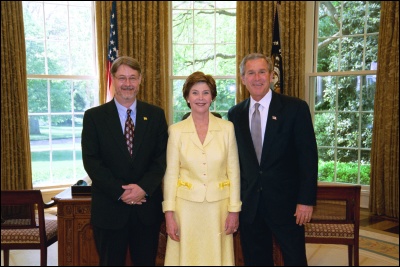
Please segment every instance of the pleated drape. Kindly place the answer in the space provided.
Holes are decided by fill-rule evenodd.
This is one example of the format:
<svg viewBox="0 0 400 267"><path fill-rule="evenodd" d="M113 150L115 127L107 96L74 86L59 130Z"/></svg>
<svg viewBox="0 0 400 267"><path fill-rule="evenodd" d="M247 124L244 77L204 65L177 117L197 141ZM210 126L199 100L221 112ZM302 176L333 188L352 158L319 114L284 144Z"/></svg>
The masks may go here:
<svg viewBox="0 0 400 267"><path fill-rule="evenodd" d="M130 56L136 58L142 66L143 75L141 88L138 95L138 99L148 102L163 108L168 119L169 115L169 67L168 60L169 56L168 43L168 25L169 5L167 1L117 1L117 15L119 51L119 56ZM96 17L98 48L99 54L98 56L100 76L100 101L104 104L106 97L106 70L110 15L111 5L111 1L105 2L95 2L96 6Z"/></svg>
<svg viewBox="0 0 400 267"><path fill-rule="evenodd" d="M371 154L370 200L370 209L372 213L397 218L399 218L399 3L395 1L382 1L378 50L378 62L376 91L374 103L374 121Z"/></svg>
<svg viewBox="0 0 400 267"><path fill-rule="evenodd" d="M31 159L29 135L27 83L26 64L26 55L24 31L23 16L23 7L21 1L3 1L1 4L1 190L19 190L32 188L32 178Z"/></svg>
<svg viewBox="0 0 400 267"><path fill-rule="evenodd" d="M306 1L282 1L279 9L280 29L280 33L284 79L285 94L305 99L305 87L304 83L305 73L305 27ZM273 31L273 23L275 8L277 5L277 1L237 1L237 8L237 70L243 57L250 53L258 52L270 56L271 54ZM236 95L238 103L249 97L248 91L241 83L239 70L237 76L237 91Z"/></svg>

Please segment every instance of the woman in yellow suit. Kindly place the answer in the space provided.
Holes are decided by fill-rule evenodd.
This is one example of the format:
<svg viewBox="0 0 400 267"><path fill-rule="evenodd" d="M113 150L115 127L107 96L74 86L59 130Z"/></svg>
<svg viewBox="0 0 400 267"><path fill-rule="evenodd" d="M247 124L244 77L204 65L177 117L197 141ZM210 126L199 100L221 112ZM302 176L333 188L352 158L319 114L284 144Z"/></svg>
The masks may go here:
<svg viewBox="0 0 400 267"><path fill-rule="evenodd" d="M169 127L169 136L167 150L167 168L164 178L164 194L163 209L166 221L166 229L168 236L165 260L165 265L174 266L230 266L234 265L233 233L237 231L239 224L239 213L241 209L240 192L240 176L237 146L232 122L215 117L210 113L209 108L217 94L215 81L212 77L201 72L195 72L187 78L183 87L183 96L191 110L191 114L188 118Z"/></svg>

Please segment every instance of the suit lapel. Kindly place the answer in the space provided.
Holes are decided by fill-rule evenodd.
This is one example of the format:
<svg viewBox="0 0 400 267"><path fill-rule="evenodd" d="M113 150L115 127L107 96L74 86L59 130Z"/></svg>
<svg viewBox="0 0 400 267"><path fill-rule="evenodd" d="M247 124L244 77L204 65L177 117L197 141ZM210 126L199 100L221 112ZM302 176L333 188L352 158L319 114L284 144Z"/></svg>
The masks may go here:
<svg viewBox="0 0 400 267"><path fill-rule="evenodd" d="M192 116L191 115L186 119L184 120L185 124L183 129L185 130L182 132L186 132L190 134L190 139L194 145L195 144L199 149L203 149L203 145L201 143L197 134Z"/></svg>
<svg viewBox="0 0 400 267"><path fill-rule="evenodd" d="M219 125L218 126L217 118L213 115L210 113L209 116L209 122L208 131L206 137L205 141L204 139L203 147L205 147L211 142L214 137L214 132L222 130L221 129Z"/></svg>
<svg viewBox="0 0 400 267"><path fill-rule="evenodd" d="M253 159L252 160L257 162L258 164L257 156L254 148L250 130L249 123L249 114L250 98L249 98L245 100L243 107L239 115L239 121L244 122L239 124L240 126L240 131L243 137L245 143L249 144L248 148L246 148L250 151L248 152L253 155Z"/></svg>
<svg viewBox="0 0 400 267"><path fill-rule="evenodd" d="M110 132L112 137L115 141L116 144L118 148L120 148L123 153L130 157L125 141L124 134L123 134L120 122L119 117L118 111L114 102L115 101L111 101L106 104L106 113L105 118L104 118L109 127L108 128Z"/></svg>
<svg viewBox="0 0 400 267"><path fill-rule="evenodd" d="M281 113L280 112L282 106L279 95L276 93L272 92L272 97L268 113L267 123L264 138L263 148L262 152L261 165L263 162L268 157L272 155L269 155L271 146L274 142L274 141L277 137L277 130L280 122L279 120L284 118L280 117Z"/></svg>
<svg viewBox="0 0 400 267"><path fill-rule="evenodd" d="M147 131L147 127L149 127L152 118L150 116L146 107L143 103L138 100L137 101L137 106L136 121L134 133L134 138L132 155L132 159L133 161L138 154L138 151L140 147L143 142L143 140Z"/></svg>

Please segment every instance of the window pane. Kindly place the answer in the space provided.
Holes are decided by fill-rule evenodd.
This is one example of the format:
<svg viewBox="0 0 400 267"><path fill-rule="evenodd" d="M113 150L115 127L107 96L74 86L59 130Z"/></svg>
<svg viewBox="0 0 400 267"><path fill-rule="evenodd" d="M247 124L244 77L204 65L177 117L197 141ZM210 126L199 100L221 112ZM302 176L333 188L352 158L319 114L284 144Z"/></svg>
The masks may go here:
<svg viewBox="0 0 400 267"><path fill-rule="evenodd" d="M52 183L57 184L64 184L71 183L71 176L78 177L85 177L86 173L81 162L81 156L78 159L76 156L74 161L74 152L70 150L62 150L60 151L54 151L52 159ZM77 160L80 161L78 164ZM75 180L72 181L75 182Z"/></svg>
<svg viewBox="0 0 400 267"><path fill-rule="evenodd" d="M173 83L173 96L174 118L173 118L175 122L177 122L181 120L182 116L188 112L190 112L190 110L183 96L182 90L185 80L179 79L181 80L174 80Z"/></svg>
<svg viewBox="0 0 400 267"><path fill-rule="evenodd" d="M80 139L82 129L83 125L83 114L78 114L74 116L74 120L73 123L75 135L77 139ZM79 143L80 145L80 140Z"/></svg>
<svg viewBox="0 0 400 267"><path fill-rule="evenodd" d="M352 76L348 77L338 77L338 111L357 111L359 108L359 102L361 81L360 76Z"/></svg>
<svg viewBox="0 0 400 267"><path fill-rule="evenodd" d="M70 81L60 80L54 80L50 81L50 106L51 112L71 112L71 83Z"/></svg>
<svg viewBox="0 0 400 267"><path fill-rule="evenodd" d="M236 74L236 44L226 44L224 45L216 45L216 69L215 74L218 75L232 75L232 76Z"/></svg>
<svg viewBox="0 0 400 267"><path fill-rule="evenodd" d="M340 10L340 6L337 2L329 1L319 1L319 10L318 33L318 37L322 37L333 36L339 32L340 28L340 17L341 15Z"/></svg>
<svg viewBox="0 0 400 267"><path fill-rule="evenodd" d="M334 111L336 108L336 96L337 92L336 90L337 78L329 76L325 77L313 77L314 81L310 81L315 85L314 91L315 99L315 111L327 111L329 110Z"/></svg>
<svg viewBox="0 0 400 267"><path fill-rule="evenodd" d="M364 151L366 150L362 151L361 152L360 174L360 184L363 185L370 185L370 175L371 171L370 158L370 150Z"/></svg>
<svg viewBox="0 0 400 267"><path fill-rule="evenodd" d="M340 64L340 71L346 71L363 70L363 60L364 48L365 46L363 37L350 37L342 39L341 47Z"/></svg>
<svg viewBox="0 0 400 267"><path fill-rule="evenodd" d="M359 125L359 117L358 113L340 113L338 114L337 125L337 145L340 147L347 147L356 148L358 147Z"/></svg>
<svg viewBox="0 0 400 267"><path fill-rule="evenodd" d="M46 115L30 115L29 118L30 131L31 151L38 150L49 149L50 142L49 141L49 128L50 130L48 116Z"/></svg>
<svg viewBox="0 0 400 267"><path fill-rule="evenodd" d="M39 186L48 185L49 181L49 177L51 177L50 172L49 164L50 160L50 151L48 150L46 151L31 151L32 172L33 182L35 186ZM32 147L32 141L31 143L31 149Z"/></svg>
<svg viewBox="0 0 400 267"><path fill-rule="evenodd" d="M236 1L216 1L215 4L216 4L216 8L236 8Z"/></svg>
<svg viewBox="0 0 400 267"><path fill-rule="evenodd" d="M214 43L215 41L215 31L214 27L215 19L215 13L212 11L204 11L200 10L202 11L195 11L194 22L196 26L194 29L194 42L199 44L204 43Z"/></svg>
<svg viewBox="0 0 400 267"><path fill-rule="evenodd" d="M380 12L381 6L380 1L367 1L368 8L369 14L367 17L367 32L370 33L377 33L379 32L380 22Z"/></svg>
<svg viewBox="0 0 400 267"><path fill-rule="evenodd" d="M216 43L235 43L236 41L236 15L237 14L232 11L225 11L217 10L216 21L216 25L218 34L216 36Z"/></svg>
<svg viewBox="0 0 400 267"><path fill-rule="evenodd" d="M46 51L48 66L48 74L56 74L69 73L69 65L68 28L68 17L64 14L68 14L67 6L61 5L48 4L44 4L45 12L45 23L47 46L47 53Z"/></svg>
<svg viewBox="0 0 400 267"><path fill-rule="evenodd" d="M45 66L44 39L45 41L43 23L44 17L43 12L43 7L41 3L31 2L24 2L23 6L24 20L24 29L26 41L25 40L26 50L26 54L31 56L27 56L27 69L28 73L33 74L45 74Z"/></svg>
<svg viewBox="0 0 400 267"><path fill-rule="evenodd" d="M71 74L74 75L90 75L92 76L96 74L95 64L94 57L94 52L91 48L87 51L82 51L81 47L90 47L92 44L92 42L82 41L73 41L75 42L71 42Z"/></svg>
<svg viewBox="0 0 400 267"><path fill-rule="evenodd" d="M50 117L51 121L51 138L54 142L53 143L54 149L59 150L61 149L64 144L69 145L72 141L73 134L72 130L72 119L71 115L53 115ZM60 140L56 142L55 143L56 140Z"/></svg>
<svg viewBox="0 0 400 267"><path fill-rule="evenodd" d="M193 43L193 11L191 10L174 10L173 13L173 21L172 19L173 27L173 39L174 43L179 44L184 44Z"/></svg>
<svg viewBox="0 0 400 267"><path fill-rule="evenodd" d="M334 150L333 149L325 148L319 148L318 151L319 160L318 167L318 180L321 181L335 182L335 175L336 171L335 158Z"/></svg>
<svg viewBox="0 0 400 267"><path fill-rule="evenodd" d="M318 72L345 71L370 69L370 62L376 62L380 13L380 2L350 1L319 1L319 7L318 30L318 49L317 68Z"/></svg>
<svg viewBox="0 0 400 267"><path fill-rule="evenodd" d="M44 18L43 11L43 7L41 3L32 2L28 2L24 1L23 6L24 25L28 27L24 27L25 38L28 39L44 39L44 33L43 24L40 22L43 22Z"/></svg>
<svg viewBox="0 0 400 267"><path fill-rule="evenodd" d="M48 111L48 91L47 80L41 79L28 79L27 81L28 93L28 112L33 113L39 113L43 112L47 113Z"/></svg>
<svg viewBox="0 0 400 267"><path fill-rule="evenodd" d="M193 7L193 1L172 1L173 9L192 9Z"/></svg>
<svg viewBox="0 0 400 267"><path fill-rule="evenodd" d="M46 73L45 68L45 63L44 42L42 41L28 40L27 39L25 43L26 45L27 73L32 74L44 74Z"/></svg>
<svg viewBox="0 0 400 267"><path fill-rule="evenodd" d="M213 9L214 7L214 5L215 1L194 1L194 8L197 9Z"/></svg>
<svg viewBox="0 0 400 267"><path fill-rule="evenodd" d="M338 53L339 49L339 39L335 38L327 38L323 39L319 39L318 50L317 72L325 72L338 71L339 67L339 57Z"/></svg>
<svg viewBox="0 0 400 267"><path fill-rule="evenodd" d="M234 79L217 79L216 82L217 90L218 94L216 98L218 100L214 102L215 105L213 110L220 113L222 111L228 111L231 107L235 105L235 103L236 83Z"/></svg>
<svg viewBox="0 0 400 267"><path fill-rule="evenodd" d="M90 107L95 106L98 92L97 87L94 80L83 80L79 81L73 81L73 89L74 111L77 112L82 112L84 111Z"/></svg>
<svg viewBox="0 0 400 267"><path fill-rule="evenodd" d="M335 122L335 114L333 113L316 113L315 116L314 126L314 130L316 133L316 137L318 146L335 146L336 133Z"/></svg>
<svg viewBox="0 0 400 267"><path fill-rule="evenodd" d="M195 45L194 48L194 58L195 62L194 67L194 71L201 71L207 74L214 74L215 72L215 68L214 62L215 64L214 50L214 46L212 45Z"/></svg>
<svg viewBox="0 0 400 267"><path fill-rule="evenodd" d="M371 149L372 145L372 139L373 119L373 113L364 113L366 114L362 114L361 120L362 118L361 131L361 147Z"/></svg>
<svg viewBox="0 0 400 267"><path fill-rule="evenodd" d="M68 10L67 6L62 5L48 4L45 3L44 8L45 6L45 20L46 38L49 40L57 40L68 41L68 18L66 15L68 14Z"/></svg>
<svg viewBox="0 0 400 267"><path fill-rule="evenodd" d="M366 51L365 56L365 70L377 70L376 65L378 53L378 35L369 35L371 36L367 36L367 43L369 47L368 48Z"/></svg>
<svg viewBox="0 0 400 267"><path fill-rule="evenodd" d="M92 35L92 31L91 24L92 26L91 13L91 9L79 7L70 6L69 11L69 19L70 23L69 28L70 26L69 32L71 40L77 40L82 41L91 42L93 37ZM82 25L86 25L91 27L82 27ZM86 47L88 46L83 46Z"/></svg>
<svg viewBox="0 0 400 267"><path fill-rule="evenodd" d="M344 149L338 149L338 158L336 174L336 182L349 183L357 184L358 182L358 165L358 151L356 150Z"/></svg>
<svg viewBox="0 0 400 267"><path fill-rule="evenodd" d="M351 1L351 3L349 2L344 2L343 5L343 9L347 12L343 12L343 20L342 27L343 35L347 35L360 34L364 33L365 14L366 10L365 9L366 5L365 1Z"/></svg>
<svg viewBox="0 0 400 267"><path fill-rule="evenodd" d="M365 75L367 76L362 76L362 110L365 111L373 111L374 109L374 98L376 90L376 75Z"/></svg>
<svg viewBox="0 0 400 267"><path fill-rule="evenodd" d="M74 173L73 164L71 164L73 161L73 151L71 150L56 150L54 151L53 152L53 162L51 171L52 171L53 176L56 181L52 181L55 182L62 183L68 181L71 174L72 173Z"/></svg>
<svg viewBox="0 0 400 267"><path fill-rule="evenodd" d="M70 74L69 69L70 64L69 61L69 52L68 54L69 49L68 45L69 44L64 41L47 41L47 55L48 69L48 73L49 75L62 74Z"/></svg>
<svg viewBox="0 0 400 267"><path fill-rule="evenodd" d="M193 53L193 46L189 45L174 45L173 48L173 55L174 59L173 66L173 75L190 75L193 71L193 60L194 62Z"/></svg>

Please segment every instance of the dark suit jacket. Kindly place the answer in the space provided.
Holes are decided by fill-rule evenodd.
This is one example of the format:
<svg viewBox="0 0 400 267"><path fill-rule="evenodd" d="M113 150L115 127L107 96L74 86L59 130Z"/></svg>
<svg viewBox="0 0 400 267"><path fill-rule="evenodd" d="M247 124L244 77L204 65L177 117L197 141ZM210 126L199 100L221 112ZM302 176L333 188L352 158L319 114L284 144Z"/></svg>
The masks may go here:
<svg viewBox="0 0 400 267"><path fill-rule="evenodd" d="M240 214L240 220L251 224L255 217L260 195L263 196L268 217L271 221L278 224L293 223L296 204L315 205L316 199L318 164L318 156L315 136L309 108L305 101L273 92L269 109L260 165L259 165L253 145L249 125L249 109L250 99L245 100L230 109L228 113L228 119L234 123L239 155L241 175L241 190L242 210Z"/></svg>
<svg viewBox="0 0 400 267"><path fill-rule="evenodd" d="M117 109L114 100L90 109L85 112L83 120L82 141L82 155L84 167L87 173L92 180L92 191L91 224L107 229L117 229L125 225L129 217L130 212L136 212L143 223L152 224L161 221L163 215L161 206L162 198L161 182L166 168L166 150L168 135L168 128L164 112L161 108L137 100L137 113L132 158L129 154L121 126ZM147 202L141 205L128 205L118 200L124 191L121 186L132 183L137 184L148 194Z"/></svg>

